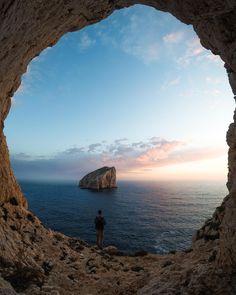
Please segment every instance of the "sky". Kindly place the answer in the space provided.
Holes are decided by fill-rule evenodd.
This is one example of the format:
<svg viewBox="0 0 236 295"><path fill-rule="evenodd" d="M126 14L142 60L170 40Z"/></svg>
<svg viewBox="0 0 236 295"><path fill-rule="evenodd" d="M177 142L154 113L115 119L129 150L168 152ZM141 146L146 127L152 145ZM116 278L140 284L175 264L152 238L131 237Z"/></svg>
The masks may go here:
<svg viewBox="0 0 236 295"><path fill-rule="evenodd" d="M12 165L18 179L39 180L78 180L85 174L103 166L116 166L118 179L135 180L226 180L227 170L227 146L225 140L226 132L233 116L234 100L221 59L202 47L196 34L191 27L182 23L171 15L145 6L138 5L115 12L107 19L78 31L64 35L54 47L45 49L40 55L32 60L22 78L22 83L12 99L12 108L5 125Z"/></svg>

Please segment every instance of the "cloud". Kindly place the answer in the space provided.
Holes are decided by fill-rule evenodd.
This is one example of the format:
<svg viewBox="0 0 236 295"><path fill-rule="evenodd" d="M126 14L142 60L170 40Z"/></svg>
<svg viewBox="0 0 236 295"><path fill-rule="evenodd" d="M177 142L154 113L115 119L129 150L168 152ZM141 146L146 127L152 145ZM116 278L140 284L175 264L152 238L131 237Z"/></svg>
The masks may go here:
<svg viewBox="0 0 236 295"><path fill-rule="evenodd" d="M171 87L173 87L179 85L181 81L181 79L182 78L178 77L177 78L170 80L165 81L161 87L162 90L165 90Z"/></svg>
<svg viewBox="0 0 236 295"><path fill-rule="evenodd" d="M171 142L164 140L154 143L154 147L150 148L145 151L141 155L137 157L137 162L141 164L141 166L143 166L152 165L156 163L157 164L161 161L159 160L168 159L172 151L173 151L180 146L181 146L185 143L178 141L171 141Z"/></svg>
<svg viewBox="0 0 236 295"><path fill-rule="evenodd" d="M176 61L179 65L186 66L190 64L195 60L199 63L200 62L209 63L219 63L221 66L223 62L221 59L218 55L215 55L208 50L207 50L201 45L200 40L197 35L193 37L189 37L185 43L186 49L183 55L178 57Z"/></svg>
<svg viewBox="0 0 236 295"><path fill-rule="evenodd" d="M182 31L175 31L177 32L170 33L164 36L163 39L164 43L170 44L174 43L178 43L179 42L183 39L184 35L184 32Z"/></svg>
<svg viewBox="0 0 236 295"><path fill-rule="evenodd" d="M125 28L122 28L121 32L123 33L120 44L120 48L126 53L135 57L148 64L158 61L160 55L159 50L160 52L160 42L158 42L157 37L153 35L153 30L149 28L142 18L139 18L138 14L132 14L129 18L128 23Z"/></svg>
<svg viewBox="0 0 236 295"><path fill-rule="evenodd" d="M52 156L44 157L39 156L35 157L22 153L15 154L11 156L11 160L14 171L18 178L23 179L50 179L48 180L57 179L75 179L77 180L87 173L102 166L116 166L118 173L132 173L137 170L148 171L154 168L166 166L178 163L183 163L193 161L198 161L204 159L215 158L225 153L222 149L211 147L200 148L192 146L188 141L169 140L158 137L153 137L144 141L132 142L116 140L108 144L97 143L82 147L75 147L67 149Z"/></svg>
<svg viewBox="0 0 236 295"><path fill-rule="evenodd" d="M83 147L79 148L75 147L74 148L70 148L64 151L63 150L63 154L70 155L76 155L84 151L84 148Z"/></svg>
<svg viewBox="0 0 236 295"><path fill-rule="evenodd" d="M205 49L202 46L200 42L200 39L197 37L195 37L187 43L187 55L192 56L197 56L201 54Z"/></svg>
<svg viewBox="0 0 236 295"><path fill-rule="evenodd" d="M202 55L206 51L202 46L200 42L200 40L196 35L195 37L189 40L188 40L186 44L187 48L183 56L179 57L177 60L178 63L182 65L189 65L192 59Z"/></svg>
<svg viewBox="0 0 236 295"><path fill-rule="evenodd" d="M140 59L145 63L148 64L158 61L159 57L159 46L157 42L147 43L146 44L139 42L139 40L138 39L133 42L128 36L127 38L123 40L122 47L123 51Z"/></svg>
<svg viewBox="0 0 236 295"><path fill-rule="evenodd" d="M145 142L141 141L137 142L132 143L132 147L144 149L150 147L150 143Z"/></svg>
<svg viewBox="0 0 236 295"><path fill-rule="evenodd" d="M119 138L121 139L117 139L113 142L116 144L121 144L119 143L129 140L126 138Z"/></svg>
<svg viewBox="0 0 236 295"><path fill-rule="evenodd" d="M41 71L41 67L40 62L44 61L44 59L47 53L51 47L47 47L39 56L34 57L28 65L26 71L23 75L21 79L21 83L20 85L14 94L14 100L16 96L17 98L17 105L19 102L18 98L30 92L30 91L32 87L35 83L35 81L38 81L42 79Z"/></svg>
<svg viewBox="0 0 236 295"><path fill-rule="evenodd" d="M154 10L136 6L134 9L125 9L125 19L121 22L117 21L117 18L112 20L112 15L109 23L105 21L97 26L96 36L96 40L106 46L113 46L116 50L120 50L148 65L170 59L175 63L182 66L188 66L194 59L206 61L216 61L220 59L216 56L214 56L202 46L198 37L190 27L183 26L167 14L163 14ZM169 32L163 36L164 27L168 28Z"/></svg>
<svg viewBox="0 0 236 295"><path fill-rule="evenodd" d="M91 38L87 33L83 32L82 36L80 37L79 44L80 48L83 50L87 49L93 46L96 42L96 40Z"/></svg>
<svg viewBox="0 0 236 295"><path fill-rule="evenodd" d="M97 37L103 45L108 46L112 46L116 49L120 50L129 55L134 57L144 63L147 64L155 63L159 60L161 53L161 43L163 43L161 35L157 33L161 23L161 20L158 16L156 11L151 9L145 10L144 8L137 7L134 9L127 9L125 13L125 22L119 22L117 21L113 22L109 22L109 26L104 22L100 25L97 33Z"/></svg>
<svg viewBox="0 0 236 295"><path fill-rule="evenodd" d="M167 142L168 142L168 141L160 137L159 137L154 136L153 138L152 136L149 140L149 144L154 145L158 145L158 146Z"/></svg>
<svg viewBox="0 0 236 295"><path fill-rule="evenodd" d="M210 61L215 63L219 63L221 66L223 63L223 62L221 58L217 55L212 54L214 53L210 53L205 55L205 59L209 60Z"/></svg>
<svg viewBox="0 0 236 295"><path fill-rule="evenodd" d="M100 147L102 145L100 143L97 143L89 145L88 150L88 152L96 152L94 151L98 148L96 147Z"/></svg>
<svg viewBox="0 0 236 295"><path fill-rule="evenodd" d="M171 86L178 85L180 82L180 78L179 77L170 81L169 82L169 86Z"/></svg>
<svg viewBox="0 0 236 295"><path fill-rule="evenodd" d="M210 97L222 95L222 91L216 88L212 89L206 90L202 92L203 94Z"/></svg>
<svg viewBox="0 0 236 295"><path fill-rule="evenodd" d="M17 159L23 160L27 160L31 159L31 156L25 153L21 152L22 153L18 153L14 154L14 158Z"/></svg>
<svg viewBox="0 0 236 295"><path fill-rule="evenodd" d="M32 70L32 66L33 65L29 64L26 71L23 75L21 80L21 84L20 85L14 94L14 97L12 98L12 102L16 102L15 97L23 95L26 93L27 93L27 91L34 75L34 72Z"/></svg>
<svg viewBox="0 0 236 295"><path fill-rule="evenodd" d="M206 82L209 84L218 85L222 83L222 82L221 78L217 77L213 77L207 76L206 78Z"/></svg>

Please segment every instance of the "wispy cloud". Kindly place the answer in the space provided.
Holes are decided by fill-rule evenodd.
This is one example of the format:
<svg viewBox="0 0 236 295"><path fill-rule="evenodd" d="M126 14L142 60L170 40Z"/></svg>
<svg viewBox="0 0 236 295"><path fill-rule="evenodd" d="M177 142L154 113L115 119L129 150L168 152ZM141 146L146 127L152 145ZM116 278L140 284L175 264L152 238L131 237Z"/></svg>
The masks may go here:
<svg viewBox="0 0 236 295"><path fill-rule="evenodd" d="M121 139L117 139L113 142L116 144L119 144L128 140L127 138L119 138Z"/></svg>
<svg viewBox="0 0 236 295"><path fill-rule="evenodd" d="M190 65L193 61L197 61L199 63L217 63L221 64L223 63L220 57L211 53L210 51L205 49L201 44L199 39L197 35L193 37L189 37L185 43L185 48L186 48L183 55L179 56L176 60L177 63L182 66L186 66Z"/></svg>
<svg viewBox="0 0 236 295"><path fill-rule="evenodd" d="M25 153L21 152L22 153L18 153L14 154L14 158L16 158L20 160L26 160L27 158L27 160L31 159L31 156Z"/></svg>
<svg viewBox="0 0 236 295"><path fill-rule="evenodd" d="M126 53L135 57L141 60L145 63L151 63L155 62L159 59L160 55L160 43L148 23L144 19L139 17L139 15L134 13L129 16L127 25L120 29L121 36L119 44L120 48Z"/></svg>
<svg viewBox="0 0 236 295"><path fill-rule="evenodd" d="M152 63L158 61L159 57L159 51L160 51L159 47L158 42L154 42L143 44L145 43L139 42L142 40L136 39L135 41L130 39L128 36L123 40L122 47L123 51L140 59L145 63L147 64Z"/></svg>
<svg viewBox="0 0 236 295"><path fill-rule="evenodd" d="M74 148L70 148L62 152L62 154L69 155L75 155L80 153L84 151L84 148L82 147L78 148L76 147L72 147Z"/></svg>
<svg viewBox="0 0 236 295"><path fill-rule="evenodd" d="M98 149L97 148L101 146L101 144L100 143L97 143L89 145L88 150L88 152L94 152Z"/></svg>
<svg viewBox="0 0 236 295"><path fill-rule="evenodd" d="M96 40L94 39L85 32L83 32L81 36L79 41L79 45L82 50L84 50L93 46L96 42Z"/></svg>
<svg viewBox="0 0 236 295"><path fill-rule="evenodd" d="M177 32L173 32L165 35L163 38L164 43L169 44L177 43L181 41L182 40L184 36L184 32L182 31L175 31Z"/></svg>
<svg viewBox="0 0 236 295"><path fill-rule="evenodd" d="M206 60L211 61L209 62L219 63L221 66L223 63L223 62L221 58L217 55L211 54L213 53L209 53L204 56Z"/></svg>
<svg viewBox="0 0 236 295"><path fill-rule="evenodd" d="M126 21L124 22L110 22L108 27L105 22L99 26L99 29L97 33L97 38L105 45L112 46L122 51L127 54L136 58L146 64L154 63L158 61L161 55L161 43L163 43L162 39L160 34L158 34L158 29L162 21L158 17L156 10L140 10L137 6L135 10L126 9L125 13ZM143 13L145 16L144 18Z"/></svg>
<svg viewBox="0 0 236 295"><path fill-rule="evenodd" d="M132 171L140 170L145 171L154 168L180 163L218 157L223 154L223 150L212 147L199 148L192 146L188 141L168 140L158 137L153 137L147 140L136 142L123 142L119 139L109 144L96 143L88 146L70 148L47 158L42 158L41 156L35 157L22 153L14 154L11 158L12 164L16 174L19 178L50 179L77 179L81 177L86 173L104 165L112 166L116 166L118 173L132 173Z"/></svg>
<svg viewBox="0 0 236 295"><path fill-rule="evenodd" d="M182 78L179 77L175 78L171 80L169 80L169 79L164 82L162 86L161 85L162 90L165 90L171 87L174 87L180 84L181 80L181 79Z"/></svg>
<svg viewBox="0 0 236 295"><path fill-rule="evenodd" d="M19 96L22 96L28 93L31 87L31 85L35 83L35 81L39 80L41 79L40 66L40 62L44 60L44 58L47 53L51 48L52 47L47 47L40 55L33 58L30 63L27 67L26 71L23 75L21 79L21 83L19 87L15 93L14 94L14 100L16 96L18 101Z"/></svg>
<svg viewBox="0 0 236 295"><path fill-rule="evenodd" d="M219 62L220 58L212 54L202 46L198 37L192 30L191 28L182 26L176 22L170 17L166 17L154 10L139 10L137 6L135 9L127 9L124 13L127 21L120 22L118 21L110 22L108 27L105 22L98 27L96 34L97 41L106 45L115 47L117 49L121 50L125 53L134 57L146 64L156 63L164 59L169 59L181 66L188 66L195 60L205 62ZM166 32L167 29L163 29L164 27L169 28L169 32Z"/></svg>
<svg viewBox="0 0 236 295"><path fill-rule="evenodd" d="M198 37L197 36L187 41L186 46L186 50L183 56L179 57L177 60L178 63L182 65L189 65L192 60L192 59L197 57L201 55L205 52L205 50L202 46Z"/></svg>
<svg viewBox="0 0 236 295"><path fill-rule="evenodd" d="M34 76L32 69L32 65L30 64L29 64L26 71L23 76L21 82L20 86L14 94L14 98L12 100L13 103L16 103L16 101L15 97L17 96L24 95L29 87L30 81L31 81L33 76ZM28 82L25 82L26 81Z"/></svg>
<svg viewBox="0 0 236 295"><path fill-rule="evenodd" d="M206 78L206 82L209 84L214 85L218 85L222 83L222 79L221 79L218 77L211 76L207 76Z"/></svg>

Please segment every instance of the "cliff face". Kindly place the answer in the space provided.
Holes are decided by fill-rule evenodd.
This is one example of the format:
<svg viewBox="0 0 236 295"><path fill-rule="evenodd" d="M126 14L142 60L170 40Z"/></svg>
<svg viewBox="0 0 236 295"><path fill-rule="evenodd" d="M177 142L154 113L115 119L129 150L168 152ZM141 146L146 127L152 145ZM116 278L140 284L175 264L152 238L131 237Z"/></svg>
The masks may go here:
<svg viewBox="0 0 236 295"><path fill-rule="evenodd" d="M103 167L101 168L96 170L88 174L81 179L79 183L79 187L81 188L85 188L95 190L106 189L111 188L115 188L117 187L116 182L116 171L115 167Z"/></svg>
<svg viewBox="0 0 236 295"><path fill-rule="evenodd" d="M232 0L223 1L219 0L185 0L119 0L115 1L101 0L96 1L86 0L45 0L37 1L3 0L0 3L0 137L0 213L1 223L5 222L4 227L0 227L1 256L9 257L12 263L17 266L15 259L17 253L21 253L22 245L27 245L30 252L26 254L28 258L28 266L39 265L37 259L42 262L40 257L58 250L57 243L66 248L67 238L60 244L49 230L46 231L39 221L35 223L28 220L27 203L23 195L11 169L6 141L3 133L4 121L10 109L11 98L19 86L21 77L30 61L44 49L55 44L62 35L69 31L78 30L88 25L99 21L105 18L115 10L135 4L145 4L161 10L171 13L185 23L193 26L201 41L202 45L221 57L225 64L229 79L234 95L236 95L236 2ZM230 270L235 269L236 261L236 122L236 115L234 115L233 122L230 126L227 135L227 142L229 146L228 161L229 172L227 186L229 190L229 194L224 200L221 206L217 208L211 219L198 231L194 239L192 255L185 255L185 265L168 262L161 272L151 271L149 286L138 294L152 294L157 293L175 294L175 290L182 288L184 294L203 294L200 287L207 286L212 294L231 294L230 290L224 293L218 288L219 284L235 288L235 277ZM55 282L56 274L63 274L63 261L58 258L59 267L51 279L51 284ZM74 292L70 291L71 281L64 287L66 295ZM40 244L40 235L48 243ZM80 264L80 256L73 254L73 259L77 258ZM10 210L11 203L19 205ZM51 265L44 264L45 270L49 269ZM41 287L45 284L41 281L36 283ZM117 288L109 288L118 294ZM64 294L62 286L59 294ZM192 269L194 265L198 265L196 269ZM173 274L168 276L172 268ZM224 269L224 273L220 273L220 269ZM83 278L85 281L87 276L83 274ZM10 262L5 262L9 267ZM185 291L191 289L191 293Z"/></svg>
<svg viewBox="0 0 236 295"><path fill-rule="evenodd" d="M27 202L21 191L20 187L16 180L10 165L8 150L5 137L2 130L0 132L0 204L8 201L13 197L17 198L17 202L26 208L27 206Z"/></svg>

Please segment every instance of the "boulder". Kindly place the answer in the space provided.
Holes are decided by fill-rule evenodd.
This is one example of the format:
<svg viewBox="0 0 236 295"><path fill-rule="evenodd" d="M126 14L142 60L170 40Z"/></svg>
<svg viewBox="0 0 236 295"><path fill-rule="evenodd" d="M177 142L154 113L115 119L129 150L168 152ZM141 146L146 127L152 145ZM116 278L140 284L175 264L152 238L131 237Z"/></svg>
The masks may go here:
<svg viewBox="0 0 236 295"><path fill-rule="evenodd" d="M82 188L95 190L108 189L115 188L117 187L116 182L116 171L115 167L107 167L105 166L92 172L86 175L81 179L79 183L79 187Z"/></svg>
<svg viewBox="0 0 236 295"><path fill-rule="evenodd" d="M117 247L113 246L108 246L104 248L103 251L110 255L114 255L119 254L120 251L119 251Z"/></svg>

